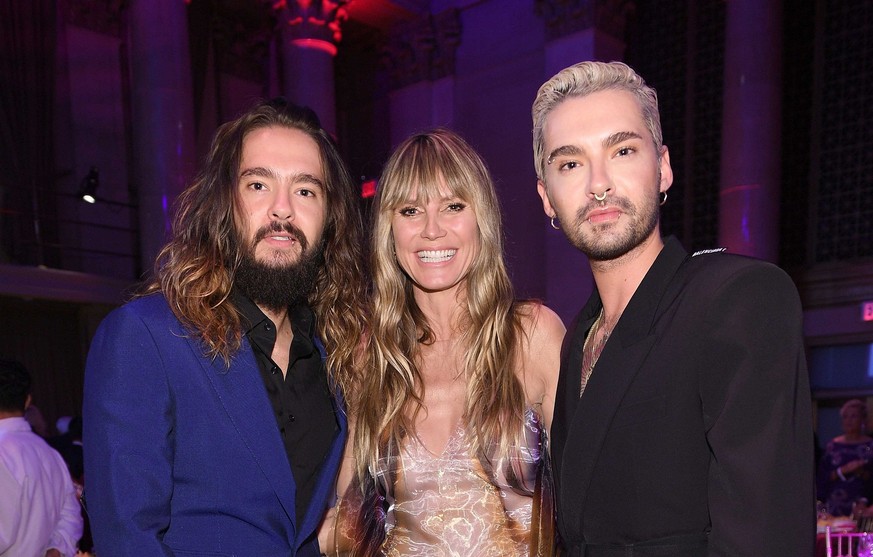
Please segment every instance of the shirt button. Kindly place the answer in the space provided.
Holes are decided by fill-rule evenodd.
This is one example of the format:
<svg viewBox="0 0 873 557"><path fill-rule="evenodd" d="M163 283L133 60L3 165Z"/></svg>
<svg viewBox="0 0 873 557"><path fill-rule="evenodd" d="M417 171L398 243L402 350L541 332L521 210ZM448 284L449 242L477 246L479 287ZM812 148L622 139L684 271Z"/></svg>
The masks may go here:
<svg viewBox="0 0 873 557"><path fill-rule="evenodd" d="M292 414L290 414L288 420L290 422L294 422L296 419L294 415Z"/></svg>
<svg viewBox="0 0 873 557"><path fill-rule="evenodd" d="M280 371L279 367L275 365L271 368L271 373L275 375L276 374Z"/></svg>
<svg viewBox="0 0 873 557"><path fill-rule="evenodd" d="M272 329L272 324L270 323L265 323L264 326L264 330L267 331L271 331Z"/></svg>

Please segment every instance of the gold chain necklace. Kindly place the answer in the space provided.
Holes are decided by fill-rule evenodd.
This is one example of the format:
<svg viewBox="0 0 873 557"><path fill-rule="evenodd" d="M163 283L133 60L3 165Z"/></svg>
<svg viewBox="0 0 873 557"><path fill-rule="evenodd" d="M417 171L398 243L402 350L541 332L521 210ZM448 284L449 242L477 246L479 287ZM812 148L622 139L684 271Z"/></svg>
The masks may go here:
<svg viewBox="0 0 873 557"><path fill-rule="evenodd" d="M610 336L611 330L604 325L605 317L603 307L600 313L588 333L583 348L582 373L580 389L580 397L582 396L595 366L604 347ZM595 342L594 340L602 328L603 333L599 341Z"/></svg>

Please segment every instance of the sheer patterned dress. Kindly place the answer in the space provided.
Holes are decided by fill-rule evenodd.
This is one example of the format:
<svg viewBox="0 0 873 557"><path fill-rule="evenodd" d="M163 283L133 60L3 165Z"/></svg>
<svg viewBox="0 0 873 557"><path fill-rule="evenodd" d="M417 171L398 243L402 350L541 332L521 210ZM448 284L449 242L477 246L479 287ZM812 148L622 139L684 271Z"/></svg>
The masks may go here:
<svg viewBox="0 0 873 557"><path fill-rule="evenodd" d="M525 413L522 442L507 455L496 455L496 441L481 455L473 455L469 434L462 423L456 427L442 453L438 455L431 453L412 435L406 437L399 455L389 454L381 463L375 477L364 490L353 484L340 504L337 537L338 546L352 549L342 555L444 557L550 556L554 554L555 537L551 485L546 437L539 414L529 407Z"/></svg>

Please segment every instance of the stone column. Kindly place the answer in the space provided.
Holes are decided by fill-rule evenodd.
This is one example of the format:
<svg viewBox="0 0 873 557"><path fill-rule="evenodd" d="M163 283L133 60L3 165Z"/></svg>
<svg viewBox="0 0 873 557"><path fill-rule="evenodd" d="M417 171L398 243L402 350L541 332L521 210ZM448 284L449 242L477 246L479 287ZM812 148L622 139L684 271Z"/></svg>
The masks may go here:
<svg viewBox="0 0 873 557"><path fill-rule="evenodd" d="M728 248L731 252L749 255L774 262L778 259L781 101L781 4L778 0L728 0L726 4L726 18L719 227L719 244Z"/></svg>
<svg viewBox="0 0 873 557"><path fill-rule="evenodd" d="M322 127L332 134L336 134L336 116L334 70L333 59L337 52L337 45L341 39L341 24L347 17L344 7L350 0L281 0L274 4L279 27L280 50L282 61L282 94L294 103L312 108L319 117Z"/></svg>
<svg viewBox="0 0 873 557"><path fill-rule="evenodd" d="M132 181L138 194L142 266L147 270L152 268L155 257L170 235L172 206L176 197L192 179L195 169L193 101L187 25L187 6L185 0L130 0L127 7L129 56L131 77L131 102L133 146L133 170Z"/></svg>
<svg viewBox="0 0 873 557"><path fill-rule="evenodd" d="M535 5L537 12L545 21L546 41L544 51L545 60L543 82L564 68L579 62L589 60L610 61L622 59L626 45L623 39L627 15L634 5L626 0L613 1L601 0L536 0ZM545 300L568 324L595 286L586 257L570 244L562 231L552 229L547 218L543 216L545 263Z"/></svg>

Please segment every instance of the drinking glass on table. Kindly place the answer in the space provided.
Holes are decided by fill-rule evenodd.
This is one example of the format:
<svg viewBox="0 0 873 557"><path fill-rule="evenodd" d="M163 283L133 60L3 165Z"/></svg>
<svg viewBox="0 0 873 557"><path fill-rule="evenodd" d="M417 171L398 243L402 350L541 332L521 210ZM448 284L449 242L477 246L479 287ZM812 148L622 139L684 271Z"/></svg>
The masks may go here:
<svg viewBox="0 0 873 557"><path fill-rule="evenodd" d="M873 534L866 533L859 537L858 541L857 554L856 552L857 557L873 557Z"/></svg>

